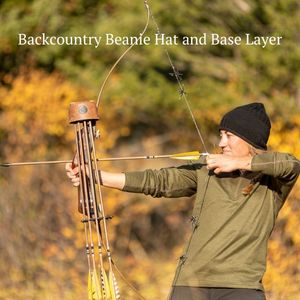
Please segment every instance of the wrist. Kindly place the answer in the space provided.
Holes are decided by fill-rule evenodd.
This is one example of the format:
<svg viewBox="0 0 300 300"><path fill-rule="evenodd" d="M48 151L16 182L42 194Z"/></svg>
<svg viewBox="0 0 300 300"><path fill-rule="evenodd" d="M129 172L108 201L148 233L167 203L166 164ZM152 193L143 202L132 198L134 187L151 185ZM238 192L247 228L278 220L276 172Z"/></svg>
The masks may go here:
<svg viewBox="0 0 300 300"><path fill-rule="evenodd" d="M246 157L242 157L238 160L239 168L239 169L244 170L251 171L251 166L252 156L244 156Z"/></svg>

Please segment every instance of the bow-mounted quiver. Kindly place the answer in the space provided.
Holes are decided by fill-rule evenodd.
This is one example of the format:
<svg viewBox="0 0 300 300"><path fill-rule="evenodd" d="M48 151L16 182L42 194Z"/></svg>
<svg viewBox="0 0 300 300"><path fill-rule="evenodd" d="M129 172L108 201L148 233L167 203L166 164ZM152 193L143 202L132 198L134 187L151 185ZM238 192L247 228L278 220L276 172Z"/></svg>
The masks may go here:
<svg viewBox="0 0 300 300"><path fill-rule="evenodd" d="M95 123L99 118L98 114L97 109L94 102L90 101L86 101L84 102L73 102L70 104L69 115L69 122L75 125L76 141L76 154L73 160L73 165L75 168L75 165L83 167L81 164L81 158L83 159L83 162L87 167L89 159L87 155L92 149L87 150L87 143L86 136L84 136L85 127L88 128L88 124L91 124L93 135L94 136L95 127ZM78 210L82 215L84 212L83 208L84 202L83 187L81 184L78 190ZM89 204L92 211L93 209L93 204L90 200ZM81 171L78 175L83 175ZM82 157L78 155L82 153ZM89 127L88 131L91 130ZM88 172L87 169L84 171ZM80 147L82 143L82 148Z"/></svg>
<svg viewBox="0 0 300 300"><path fill-rule="evenodd" d="M78 193L78 210L83 216L82 221L84 225L85 234L86 250L89 272L88 277L88 300L119 300L120 296L117 282L114 274L106 223L107 218L105 217L101 189L101 180L97 164L95 145L96 131L96 122L99 118L96 104L92 101L85 101L83 102L74 102L70 104L69 117L69 122L74 125L75 129L76 143L76 154L73 161L74 165L78 166L80 183Z"/></svg>

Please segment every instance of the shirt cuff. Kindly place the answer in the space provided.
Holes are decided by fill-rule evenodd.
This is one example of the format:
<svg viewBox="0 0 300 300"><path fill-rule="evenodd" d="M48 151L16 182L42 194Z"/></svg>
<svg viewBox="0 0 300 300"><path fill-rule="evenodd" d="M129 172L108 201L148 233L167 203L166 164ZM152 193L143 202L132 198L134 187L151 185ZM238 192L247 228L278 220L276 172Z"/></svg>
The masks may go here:
<svg viewBox="0 0 300 300"><path fill-rule="evenodd" d="M128 192L141 193L142 191L143 184L144 178L144 172L126 172L125 175L125 184L122 190Z"/></svg>
<svg viewBox="0 0 300 300"><path fill-rule="evenodd" d="M260 172L258 171L264 172L268 173L266 174L273 173L274 169L274 162L275 158L274 153L264 153L262 154L258 154L254 156L253 157L251 163L251 170L255 172Z"/></svg>

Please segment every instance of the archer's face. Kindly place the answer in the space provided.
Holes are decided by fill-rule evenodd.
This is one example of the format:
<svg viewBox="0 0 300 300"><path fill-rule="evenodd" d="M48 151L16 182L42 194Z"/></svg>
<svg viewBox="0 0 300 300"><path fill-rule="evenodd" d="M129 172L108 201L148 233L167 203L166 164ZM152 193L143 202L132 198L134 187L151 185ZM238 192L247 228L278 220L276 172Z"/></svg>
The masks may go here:
<svg viewBox="0 0 300 300"><path fill-rule="evenodd" d="M220 132L220 139L219 146L222 150L222 153L227 155L234 156L246 156L250 155L251 147L249 144L239 137L228 131L222 130Z"/></svg>

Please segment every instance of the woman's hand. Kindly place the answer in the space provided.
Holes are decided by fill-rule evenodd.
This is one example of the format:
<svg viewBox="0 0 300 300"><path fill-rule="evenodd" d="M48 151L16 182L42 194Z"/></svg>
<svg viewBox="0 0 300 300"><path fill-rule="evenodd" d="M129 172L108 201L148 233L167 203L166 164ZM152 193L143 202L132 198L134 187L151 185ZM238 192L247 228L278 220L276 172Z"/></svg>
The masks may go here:
<svg viewBox="0 0 300 300"><path fill-rule="evenodd" d="M222 154L209 154L206 159L207 165L207 169L212 170L213 170L215 174L218 174L222 172L231 172L237 170L251 170L251 164L252 156L234 156Z"/></svg>
<svg viewBox="0 0 300 300"><path fill-rule="evenodd" d="M75 165L72 163L67 163L65 166L66 174L67 176L71 181L74 187L78 187L80 184L79 174L79 170L77 166L73 166Z"/></svg>

